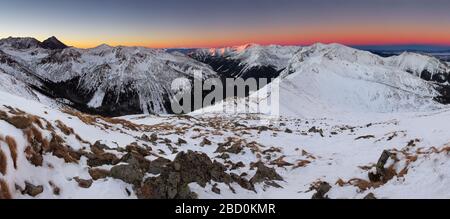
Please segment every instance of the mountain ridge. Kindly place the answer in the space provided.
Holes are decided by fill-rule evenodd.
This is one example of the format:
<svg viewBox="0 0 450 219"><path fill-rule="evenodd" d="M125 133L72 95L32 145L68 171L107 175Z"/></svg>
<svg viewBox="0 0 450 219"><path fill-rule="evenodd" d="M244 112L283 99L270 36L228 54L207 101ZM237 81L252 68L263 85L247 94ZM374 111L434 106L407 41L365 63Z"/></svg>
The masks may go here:
<svg viewBox="0 0 450 219"><path fill-rule="evenodd" d="M33 38L8 38L0 40L0 68L3 72L13 76L29 84L40 91L49 95L69 101L72 106L86 112L114 116L144 113L171 113L170 102L174 93L170 90L172 80L181 77L194 78L195 73L202 73L205 77L236 78L271 78L284 77L297 71L296 63L305 64L300 60L327 48L322 56L328 60L338 59L346 62L346 65L362 65L374 69L383 68L387 71L396 72L407 72L418 78L439 83L434 88L443 94L437 99L441 102L448 102L448 84L450 70L448 64L430 56L412 53L404 53L400 55L384 58L366 51L358 50L339 44L322 44L318 43L307 47L297 47L273 45L265 46L254 44L248 44L234 47L196 50L189 55L185 55L178 52L169 52L163 49L154 49L142 47L110 46L105 44L89 49L80 49L72 47L68 47L61 49L51 49L41 47L38 41ZM57 48L59 40L52 36L48 42L53 42ZM348 68L345 66L338 66L335 68ZM327 81L325 76L322 80Z"/></svg>

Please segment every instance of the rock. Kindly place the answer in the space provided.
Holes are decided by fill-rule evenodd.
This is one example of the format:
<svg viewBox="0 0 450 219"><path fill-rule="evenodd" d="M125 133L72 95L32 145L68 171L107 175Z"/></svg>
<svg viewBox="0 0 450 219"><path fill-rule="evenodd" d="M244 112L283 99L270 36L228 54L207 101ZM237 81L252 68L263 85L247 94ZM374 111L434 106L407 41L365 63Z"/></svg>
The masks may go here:
<svg viewBox="0 0 450 219"><path fill-rule="evenodd" d="M232 180L238 184L243 188L248 190L255 191L254 185L249 181L241 176L238 175L234 173L229 174L231 175Z"/></svg>
<svg viewBox="0 0 450 219"><path fill-rule="evenodd" d="M281 149L279 148L272 147L270 148L263 151L262 150L262 154L273 153L281 153Z"/></svg>
<svg viewBox="0 0 450 219"><path fill-rule="evenodd" d="M160 157L156 159L152 161L151 160L149 167L148 172L152 174L160 174L163 168L164 168L172 161L164 158Z"/></svg>
<svg viewBox="0 0 450 219"><path fill-rule="evenodd" d="M78 177L74 177L73 179L78 183L79 187L84 188L90 188L93 182L93 180L91 179L88 180L82 179Z"/></svg>
<svg viewBox="0 0 450 219"><path fill-rule="evenodd" d="M387 170L384 167L386 163L392 154L389 151L385 150L384 150L379 159L375 167L375 172L372 171L368 173L369 180L372 182L386 182L390 177Z"/></svg>
<svg viewBox="0 0 450 219"><path fill-rule="evenodd" d="M136 190L136 194L139 199L194 199L198 196L195 193L191 192L187 184L181 183L180 175L176 173L170 173L164 177L154 177L146 179L142 186Z"/></svg>
<svg viewBox="0 0 450 219"><path fill-rule="evenodd" d="M139 138L144 141L151 142L149 136L145 134L141 134L143 135Z"/></svg>
<svg viewBox="0 0 450 219"><path fill-rule="evenodd" d="M124 162L129 164L133 166L134 167L141 169L143 172L147 172L149 169L150 165L150 161L148 160L143 156L137 152L136 151L132 151L123 156L120 160L120 162Z"/></svg>
<svg viewBox="0 0 450 219"><path fill-rule="evenodd" d="M313 133L318 133L323 137L324 137L323 132L323 130L315 127L314 125L313 127L308 130L308 132Z"/></svg>
<svg viewBox="0 0 450 219"><path fill-rule="evenodd" d="M91 167L95 167L105 165L113 165L118 164L119 160L115 155L111 153L105 152L105 150L109 150L111 149L107 146L97 141L93 146L92 144L91 149L92 153L86 154L86 158L87 156L88 158L87 164Z"/></svg>
<svg viewBox="0 0 450 219"><path fill-rule="evenodd" d="M217 156L217 158L220 158L225 160L230 158L230 155L227 153L222 153L222 154Z"/></svg>
<svg viewBox="0 0 450 219"><path fill-rule="evenodd" d="M153 142L157 141L158 139L158 137L156 133L152 133L150 137L150 141Z"/></svg>
<svg viewBox="0 0 450 219"><path fill-rule="evenodd" d="M293 133L293 131L291 129L287 128L286 128L285 132L288 133Z"/></svg>
<svg viewBox="0 0 450 219"><path fill-rule="evenodd" d="M217 189L217 184L214 184L211 190L213 192L217 194L220 194L221 192L221 191L218 187Z"/></svg>
<svg viewBox="0 0 450 219"><path fill-rule="evenodd" d="M214 181L218 182L231 183L231 176L225 173L226 167L222 164L215 161L213 163L211 160L206 154L190 151L186 152L180 152L173 161L161 168L159 176L146 179L141 187L137 189L136 193L138 198L161 199L159 198L170 199L175 198L186 199L195 198L196 194L191 192L188 186L189 183L195 182L199 184L200 186L205 187L207 183Z"/></svg>
<svg viewBox="0 0 450 219"><path fill-rule="evenodd" d="M139 146L136 142L135 142L131 144L126 146L126 148L125 148L127 152L134 152L139 154L145 157L151 155L150 150L151 152L151 147L150 149Z"/></svg>
<svg viewBox="0 0 450 219"><path fill-rule="evenodd" d="M42 166L43 162L43 157L41 153L35 151L37 150L33 149L35 147L28 146L25 150L26 157L28 161L32 164L36 166ZM1 162L1 157L0 160Z"/></svg>
<svg viewBox="0 0 450 219"><path fill-rule="evenodd" d="M375 136L373 135L366 135L364 136L360 136L356 138L355 139L355 140L366 139L375 138Z"/></svg>
<svg viewBox="0 0 450 219"><path fill-rule="evenodd" d="M363 199L377 199L373 193L370 193L366 195Z"/></svg>
<svg viewBox="0 0 450 219"><path fill-rule="evenodd" d="M268 131L270 129L266 126L261 126L257 127L257 130L260 132L264 131Z"/></svg>
<svg viewBox="0 0 450 219"><path fill-rule="evenodd" d="M144 176L144 173L138 168L134 166L130 165L118 165L113 167L112 167L110 171L110 176L114 178L119 179L123 181L131 184L138 185L140 184Z"/></svg>
<svg viewBox="0 0 450 219"><path fill-rule="evenodd" d="M162 143L169 144L173 142L169 139L167 138L164 138L162 142Z"/></svg>
<svg viewBox="0 0 450 219"><path fill-rule="evenodd" d="M235 170L236 169L245 167L245 164L244 163L240 161L241 162L235 163L230 162L232 166L231 165L231 170Z"/></svg>
<svg viewBox="0 0 450 219"><path fill-rule="evenodd" d="M226 147L223 145L225 144L219 143L217 148L215 152L213 153L222 153L226 152Z"/></svg>
<svg viewBox="0 0 450 219"><path fill-rule="evenodd" d="M154 142L158 140L158 137L156 133L153 133L149 136L151 137L147 136L149 135L143 134L141 137L142 140L149 142Z"/></svg>
<svg viewBox="0 0 450 219"><path fill-rule="evenodd" d="M255 174L250 180L251 183L253 184L260 183L265 181L276 180L282 181L283 179L275 170L274 168L270 168L266 166L260 161L257 163L253 165L258 168Z"/></svg>
<svg viewBox="0 0 450 219"><path fill-rule="evenodd" d="M284 160L284 156L282 156L270 162L271 165L277 165L279 167L289 166L293 166L293 164L288 162Z"/></svg>
<svg viewBox="0 0 450 219"><path fill-rule="evenodd" d="M325 182L321 182L317 188L315 188L317 192L312 196L312 199L328 199L328 196L326 196L326 192L327 194L332 187L328 184L330 183Z"/></svg>
<svg viewBox="0 0 450 219"><path fill-rule="evenodd" d="M389 158L390 158L391 154L389 151L385 150L384 150L378 161L376 166L378 170L379 169L384 169L384 167Z"/></svg>
<svg viewBox="0 0 450 219"><path fill-rule="evenodd" d="M202 147L206 145L211 145L212 143L210 140L205 137L201 143L200 142L200 146L202 146Z"/></svg>
<svg viewBox="0 0 450 219"><path fill-rule="evenodd" d="M96 168L90 168L92 169L88 169L90 170L88 171L93 180L96 180L105 178L109 176L110 172L107 170Z"/></svg>
<svg viewBox="0 0 450 219"><path fill-rule="evenodd" d="M169 149L172 153L173 154L177 154L179 152L177 148L174 147L170 144L166 144Z"/></svg>
<svg viewBox="0 0 450 219"><path fill-rule="evenodd" d="M236 154L240 153L243 149L242 145L240 143L236 143L234 144L228 149L225 151L231 153Z"/></svg>
<svg viewBox="0 0 450 219"><path fill-rule="evenodd" d="M216 153L224 153L226 152L236 154L240 153L243 149L243 146L239 142L232 145L231 144L231 142L226 142L228 143L222 143L218 144L218 146L215 152ZM230 144L231 146L232 147L227 148Z"/></svg>
<svg viewBox="0 0 450 219"><path fill-rule="evenodd" d="M179 145L186 144L187 144L187 141L181 138L178 138L177 144Z"/></svg>
<svg viewBox="0 0 450 219"><path fill-rule="evenodd" d="M282 186L277 183L273 181L265 181L267 182L263 182L268 186L269 186L277 188L284 188Z"/></svg>
<svg viewBox="0 0 450 219"><path fill-rule="evenodd" d="M110 150L110 149L107 145L103 144L99 141L96 141L91 147L91 151L95 154L102 154L106 152L103 150Z"/></svg>
<svg viewBox="0 0 450 219"><path fill-rule="evenodd" d="M27 194L33 197L34 197L42 193L44 189L44 187L42 185L36 186L28 182L25 182L25 184L26 186L24 191L22 191L23 194Z"/></svg>
<svg viewBox="0 0 450 219"><path fill-rule="evenodd" d="M199 153L188 151L187 153L181 152L176 157L171 165L174 170L177 165L181 166L178 171L179 171L181 175L182 180L187 183L196 182L203 187L211 180L219 182L230 182L231 180L227 180L223 177L225 173L226 168L221 164L215 161L214 164L207 155L203 153Z"/></svg>
<svg viewBox="0 0 450 219"><path fill-rule="evenodd" d="M57 186L51 181L49 181L49 184L52 188L54 196L55 195L60 195L61 189Z"/></svg>

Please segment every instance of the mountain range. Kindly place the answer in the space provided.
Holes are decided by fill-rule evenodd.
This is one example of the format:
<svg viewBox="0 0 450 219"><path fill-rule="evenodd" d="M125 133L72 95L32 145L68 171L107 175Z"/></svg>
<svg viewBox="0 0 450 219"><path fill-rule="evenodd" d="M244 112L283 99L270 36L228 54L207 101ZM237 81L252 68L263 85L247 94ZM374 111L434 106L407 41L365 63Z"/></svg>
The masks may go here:
<svg viewBox="0 0 450 219"><path fill-rule="evenodd" d="M150 199L233 198L354 198L358 199L393 198L448 198L450 130L447 122L450 118L449 64L433 56L409 52L386 57L338 44L314 44L310 46L264 46L253 44L225 48L195 49L187 51L101 45L95 48L83 49L67 46L54 37L42 42L32 38L8 38L0 40L0 198L146 198ZM174 96L171 82L180 76L192 81L213 78L269 78L271 82L247 93L246 97L227 96L211 105L183 115L173 115L169 105ZM180 83L178 87L192 89L186 84ZM259 105L270 98L270 105Z"/></svg>
<svg viewBox="0 0 450 219"><path fill-rule="evenodd" d="M391 95L403 95L398 93L415 90L428 91L415 94L430 97L435 101L447 104L449 100L447 83L450 70L448 64L434 57L408 52L386 58L337 44L324 45L320 44L305 47L272 45L262 46L254 44L225 48L199 49L193 50L186 54L180 52L139 47L114 47L103 45L90 49L80 49L67 46L54 37L41 42L33 38L10 38L0 40L0 72L9 76L24 88L17 92L33 98L37 97L31 93L38 93L85 112L109 116L115 116L144 113L171 113L170 102L173 98L174 93L171 89L171 83L175 78L184 77L193 80L196 72L202 74L202 79L211 78L257 78L267 78L271 80L280 76L286 77L307 66L320 65L307 70L321 72L321 68L330 68L331 64L339 63L336 69L347 69L345 77L367 81L374 81L368 75L376 79L375 83L384 84L387 90L396 88L398 92L392 91ZM313 79L322 84L331 83L330 86L319 86L329 88L338 83L328 78L332 74L324 73L323 78ZM301 75L294 84L303 83L318 75ZM407 82L418 81L409 85L397 83L401 80ZM317 60L326 60L326 64L317 64ZM324 96L334 94L334 90L327 94L324 90ZM306 85L299 89L306 89Z"/></svg>

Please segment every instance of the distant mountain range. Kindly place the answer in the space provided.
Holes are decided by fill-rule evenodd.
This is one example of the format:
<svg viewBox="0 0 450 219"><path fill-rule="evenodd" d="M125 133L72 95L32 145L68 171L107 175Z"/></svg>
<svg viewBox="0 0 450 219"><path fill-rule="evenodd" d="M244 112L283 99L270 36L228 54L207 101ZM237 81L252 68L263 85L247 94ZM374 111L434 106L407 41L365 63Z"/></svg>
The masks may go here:
<svg viewBox="0 0 450 219"><path fill-rule="evenodd" d="M450 67L448 63L426 53L406 52L381 56L370 52L338 44L314 44L310 46L264 46L253 44L222 48L171 50L102 45L90 49L70 48L54 37L42 42L32 38L14 38L0 39L0 198L142 198L149 199L292 198L335 199L350 198L448 198L450 135ZM184 115L174 115L168 103L175 98L171 83L180 76L192 82L212 78L272 78L272 82L249 93L245 97L233 96L218 100L210 106L202 106ZM180 82L173 87L191 89L188 83ZM209 94L190 92L192 96Z"/></svg>
<svg viewBox="0 0 450 219"><path fill-rule="evenodd" d="M362 50L375 51L381 51L400 52L408 51L411 52L450 52L450 44L449 46L443 45L437 45L417 44L412 44L408 45L357 45L351 46L351 47Z"/></svg>
<svg viewBox="0 0 450 219"><path fill-rule="evenodd" d="M347 45L350 47L361 50L372 51L396 52L418 52L433 53L446 52L450 52L450 45L442 45L420 44L401 44L397 45L393 44L391 45ZM201 48L170 48L165 50L169 52L173 52L175 51L187 54Z"/></svg>
<svg viewBox="0 0 450 219"><path fill-rule="evenodd" d="M3 90L10 90L33 99L43 95L85 112L110 116L117 116L144 113L172 113L170 105L174 93L171 89L172 80L183 77L193 81L196 73L202 73L202 80L209 78L256 78L276 78L289 75L306 66L313 66L315 60L341 60L340 64L324 62L316 63L310 70L335 67L332 72L348 66L355 71L352 77L364 78L366 74L372 74L379 84L385 84L405 91L423 82L421 86L411 89L430 89L435 91L424 92L423 96L432 96L436 101L448 103L448 85L450 69L448 64L431 56L414 53L403 53L389 58L385 58L338 44L316 44L307 47L270 45L264 46L253 44L223 48L197 49L169 49L165 50L140 47L114 47L103 45L89 49L81 49L67 46L56 38L52 37L42 42L32 38L10 38L0 39L0 74L6 74L5 78L20 85L13 89L4 83ZM412 75L411 79L419 82L410 85L399 84L388 76L393 72L399 75ZM307 73L300 76L299 83L310 79ZM317 86L325 86L325 81L321 81ZM318 54L313 58L309 58L311 54ZM395 95L406 96L402 94L395 93ZM306 62L306 57L312 61ZM247 95L253 92L248 90ZM321 80L326 80L326 75Z"/></svg>

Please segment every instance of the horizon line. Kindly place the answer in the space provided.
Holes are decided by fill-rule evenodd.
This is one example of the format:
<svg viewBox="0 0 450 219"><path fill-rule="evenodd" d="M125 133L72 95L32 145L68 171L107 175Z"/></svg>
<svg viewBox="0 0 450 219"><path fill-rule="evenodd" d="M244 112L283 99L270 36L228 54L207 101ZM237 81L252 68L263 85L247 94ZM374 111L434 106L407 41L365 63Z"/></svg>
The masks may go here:
<svg viewBox="0 0 450 219"><path fill-rule="evenodd" d="M350 47L415 47L448 47L442 49L450 49L450 44L442 43L411 42L387 43L375 43L377 42L369 43L342 43L338 41L334 42L334 41L323 42L317 41L318 42L298 43L279 43L275 42L271 43L257 43L251 42L236 44L225 44L217 46L184 46L166 47L162 47L146 45L138 45L140 44L131 45L117 44L101 43L95 46L81 46L67 45L64 41L60 41L70 47L84 49L90 49L105 45L112 47L140 47L152 49L217 49L231 47L236 47L248 45L252 45L269 46L273 45L284 46L310 46L316 44L332 44L334 43L344 45ZM42 43L45 40L40 40L35 37L25 36L9 36L0 38L0 40L10 38L32 38L37 40ZM59 40L59 38L53 35L47 38L55 37Z"/></svg>

